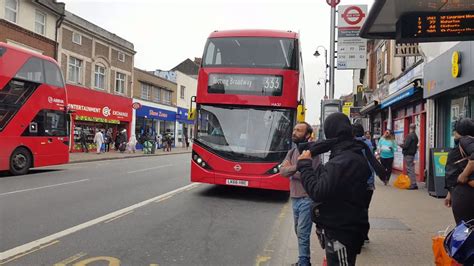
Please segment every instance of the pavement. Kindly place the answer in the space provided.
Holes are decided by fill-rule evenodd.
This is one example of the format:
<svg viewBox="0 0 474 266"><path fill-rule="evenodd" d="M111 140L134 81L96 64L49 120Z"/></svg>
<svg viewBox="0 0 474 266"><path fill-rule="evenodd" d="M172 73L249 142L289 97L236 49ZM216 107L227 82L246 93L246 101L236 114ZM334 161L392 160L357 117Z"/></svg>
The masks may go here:
<svg viewBox="0 0 474 266"><path fill-rule="evenodd" d="M95 161L116 159L133 158L139 157L158 156L176 154L191 153L192 149L190 145L189 149L183 148L173 148L171 152L165 152L161 149L156 150L154 154L144 154L142 150L137 150L135 153L127 152L122 153L112 150L110 152L102 153L98 154L92 151L88 153L78 152L70 153L70 158L69 163L86 162L90 162Z"/></svg>
<svg viewBox="0 0 474 266"><path fill-rule="evenodd" d="M165 156L153 156L126 158L104 161L81 162L32 170L32 174L21 176L3 176L0 181L0 265L34 266L39 265L72 266L89 265L251 265L289 265L298 259L297 242L293 229L292 212L288 193L204 184L193 184L189 182L190 153ZM358 259L357 265L433 265L431 246L431 237L454 222L450 210L443 206L443 200L430 197L426 190L408 191L377 183L370 211L372 229L370 233L371 243L366 246ZM323 253L313 232L312 237L312 265L322 265ZM102 155L88 154L89 158Z"/></svg>
<svg viewBox="0 0 474 266"><path fill-rule="evenodd" d="M440 231L444 231L447 226L455 224L451 210L444 206L444 199L440 199L429 196L426 189L420 189L415 191L401 190L391 186L385 186L378 180L369 212L371 227L369 234L370 243L365 246L357 259L357 265L434 265L434 261L432 249L432 237ZM297 241L293 227L292 219L286 219L281 226L282 230L278 240L284 242L276 252L267 252L266 256L273 258L260 265L289 265L297 261L298 256ZM323 265L324 252L320 247L315 233L313 232L311 241L312 265ZM292 213L290 206L288 206L287 215L291 217ZM392 176L392 182L396 176Z"/></svg>

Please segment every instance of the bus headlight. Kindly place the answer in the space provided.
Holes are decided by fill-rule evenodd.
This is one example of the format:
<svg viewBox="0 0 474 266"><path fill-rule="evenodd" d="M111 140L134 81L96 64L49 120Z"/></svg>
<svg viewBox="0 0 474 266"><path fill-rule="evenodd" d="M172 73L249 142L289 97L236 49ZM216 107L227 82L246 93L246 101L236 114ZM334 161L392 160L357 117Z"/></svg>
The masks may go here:
<svg viewBox="0 0 474 266"><path fill-rule="evenodd" d="M209 170L213 169L197 154L197 153L193 151L192 157L193 161L201 167L205 169Z"/></svg>
<svg viewBox="0 0 474 266"><path fill-rule="evenodd" d="M280 167L280 164L277 165L273 167L265 173L268 174L273 175L279 173L281 165Z"/></svg>

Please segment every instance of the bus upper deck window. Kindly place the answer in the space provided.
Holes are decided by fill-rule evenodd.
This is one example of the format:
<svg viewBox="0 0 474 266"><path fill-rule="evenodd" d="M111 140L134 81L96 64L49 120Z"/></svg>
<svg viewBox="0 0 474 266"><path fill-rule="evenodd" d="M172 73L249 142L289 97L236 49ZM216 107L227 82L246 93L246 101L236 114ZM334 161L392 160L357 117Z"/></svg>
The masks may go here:
<svg viewBox="0 0 474 266"><path fill-rule="evenodd" d="M46 83L50 85L62 88L64 85L63 79L60 71L57 65L54 64L48 61L44 60L45 80Z"/></svg>
<svg viewBox="0 0 474 266"><path fill-rule="evenodd" d="M43 67L42 60L38 58L34 57L31 57L21 68L17 73L15 77L21 79L38 83L42 83L44 82Z"/></svg>

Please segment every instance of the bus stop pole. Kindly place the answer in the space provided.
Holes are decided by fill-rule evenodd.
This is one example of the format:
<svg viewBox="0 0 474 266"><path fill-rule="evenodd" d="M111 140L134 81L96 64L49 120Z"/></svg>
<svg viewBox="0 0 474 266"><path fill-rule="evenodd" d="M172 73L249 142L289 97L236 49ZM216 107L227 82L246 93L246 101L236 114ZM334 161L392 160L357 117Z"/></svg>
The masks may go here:
<svg viewBox="0 0 474 266"><path fill-rule="evenodd" d="M329 99L334 99L334 91L335 85L334 87L335 79L335 18L336 14L335 5L331 5L330 30L330 52L329 59L330 57L329 76Z"/></svg>

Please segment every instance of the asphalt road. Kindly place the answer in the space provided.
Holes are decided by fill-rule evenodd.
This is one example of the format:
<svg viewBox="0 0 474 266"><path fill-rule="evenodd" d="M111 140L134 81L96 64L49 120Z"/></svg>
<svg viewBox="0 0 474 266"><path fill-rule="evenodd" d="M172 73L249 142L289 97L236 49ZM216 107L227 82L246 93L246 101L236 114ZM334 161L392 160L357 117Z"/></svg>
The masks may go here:
<svg viewBox="0 0 474 266"><path fill-rule="evenodd" d="M255 265L262 257L275 233L275 225L288 205L287 193L202 184L189 184L190 154L186 154L73 164L36 170L32 174L16 177L6 176L0 177L0 265L148 265Z"/></svg>

